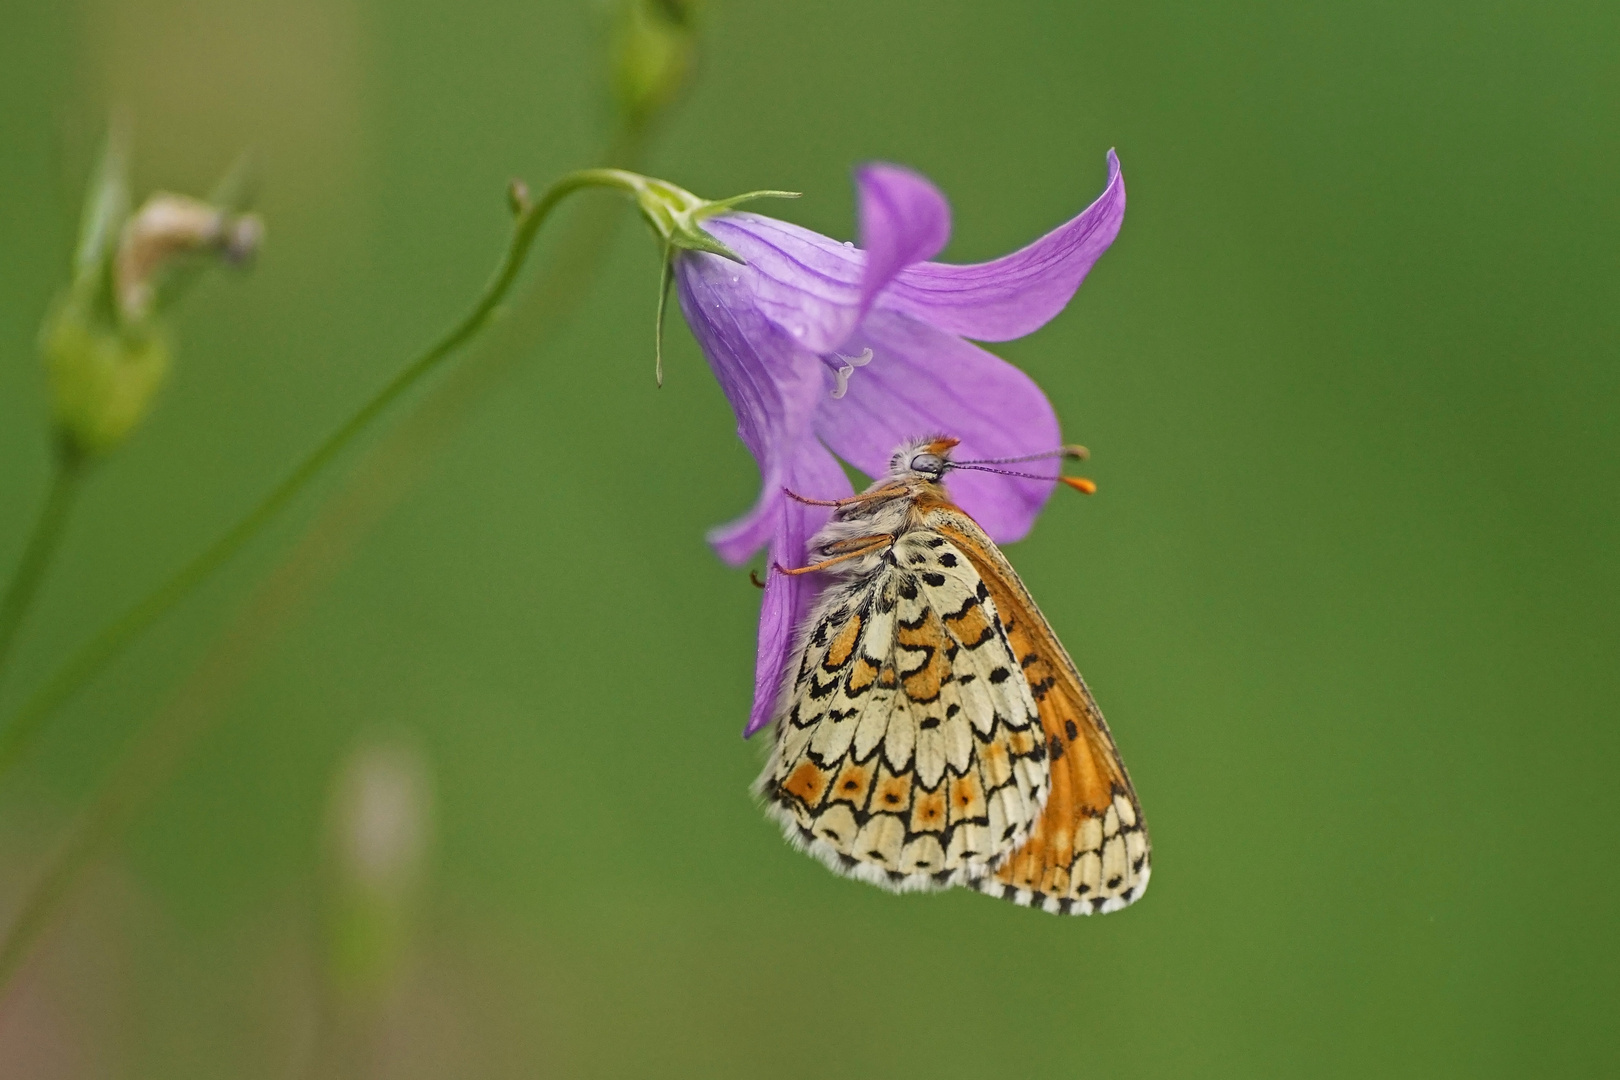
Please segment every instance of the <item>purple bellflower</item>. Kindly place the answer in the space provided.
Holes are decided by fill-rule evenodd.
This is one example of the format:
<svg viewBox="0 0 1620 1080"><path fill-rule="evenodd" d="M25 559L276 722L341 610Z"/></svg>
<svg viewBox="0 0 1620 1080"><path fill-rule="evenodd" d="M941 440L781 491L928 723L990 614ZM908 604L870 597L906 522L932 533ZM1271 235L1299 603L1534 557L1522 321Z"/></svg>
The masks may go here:
<svg viewBox="0 0 1620 1080"><path fill-rule="evenodd" d="M827 501L854 493L838 458L873 477L885 474L893 447L909 438L937 433L960 438L960 458L1014 457L1052 449L1060 444L1059 424L1043 392L1025 373L968 340L1005 341L1031 333L1059 313L1118 232L1126 203L1118 159L1109 151L1107 184L1098 199L1074 218L1024 248L985 264L955 265L930 261L950 238L950 210L942 194L924 177L896 165L870 164L856 171L860 245L843 243L771 217L728 210L702 220L706 233L742 262L688 247L673 252L673 271L680 308L737 415L739 435L760 465L764 488L750 513L711 532L709 540L724 560L739 565L765 546L772 564L803 566L807 541L827 520L830 510L789 499L784 489ZM770 572L759 627L754 700L744 737L769 723L799 625L819 590L813 575L791 576ZM999 543L1024 537L1054 487L1053 482L964 472L952 475L952 496Z"/></svg>

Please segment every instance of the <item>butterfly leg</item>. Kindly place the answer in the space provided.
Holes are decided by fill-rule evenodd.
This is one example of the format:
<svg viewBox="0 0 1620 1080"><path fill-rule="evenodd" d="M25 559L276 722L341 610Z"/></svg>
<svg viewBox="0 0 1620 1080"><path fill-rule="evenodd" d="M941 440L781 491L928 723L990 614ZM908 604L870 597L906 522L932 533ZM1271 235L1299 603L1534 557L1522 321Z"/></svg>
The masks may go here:
<svg viewBox="0 0 1620 1080"><path fill-rule="evenodd" d="M842 553L804 567L790 569L782 567L778 564L776 568L782 573L794 576L821 570L839 563L875 552L893 543L895 539L894 534L877 534L844 540L828 546L824 551L838 551Z"/></svg>

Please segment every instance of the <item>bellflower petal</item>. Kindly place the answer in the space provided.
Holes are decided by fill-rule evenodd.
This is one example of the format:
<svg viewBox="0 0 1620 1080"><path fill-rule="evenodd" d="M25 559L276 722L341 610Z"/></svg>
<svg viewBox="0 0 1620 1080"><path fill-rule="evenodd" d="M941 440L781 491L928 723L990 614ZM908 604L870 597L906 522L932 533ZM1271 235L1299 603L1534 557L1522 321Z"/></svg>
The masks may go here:
<svg viewBox="0 0 1620 1080"><path fill-rule="evenodd" d="M734 565L742 563L776 535L782 494L802 445L811 437L811 418L821 393L823 364L802 350L749 300L755 286L751 269L705 253L689 252L676 259L677 291L682 311L738 419L738 435L760 463L765 485L755 506L745 517L713 531L708 538L721 556Z"/></svg>
<svg viewBox="0 0 1620 1080"><path fill-rule="evenodd" d="M1108 152L1108 181L1102 194L1078 216L1020 250L990 262L968 265L921 263L901 270L880 302L958 335L981 341L1004 341L1027 335L1046 323L1068 303L1090 269L1117 236L1125 210L1125 188L1116 153Z"/></svg>
<svg viewBox="0 0 1620 1080"><path fill-rule="evenodd" d="M867 256L862 275L860 303L863 315L878 294L907 266L936 256L946 245L951 231L950 206L935 186L916 172L893 165L872 163L856 171L861 246Z"/></svg>
<svg viewBox="0 0 1620 1080"><path fill-rule="evenodd" d="M1050 450L1061 443L1058 421L1043 392L1026 373L974 344L900 313L879 309L869 314L850 346L872 350L873 359L850 379L843 399L824 397L815 414L815 433L837 455L873 477L885 474L895 446L906 439L932 433L948 434L962 440L952 456L959 460L1019 456ZM999 543L1013 542L1026 535L1055 485L1053 481L1025 479L957 469L946 480L953 498ZM1052 463L1037 463L1020 471L1058 473Z"/></svg>
<svg viewBox="0 0 1620 1080"><path fill-rule="evenodd" d="M800 227L751 213L738 212L705 221L708 231L742 258L754 272L752 304L804 348L818 354L837 350L856 326L860 312L864 253Z"/></svg>
<svg viewBox="0 0 1620 1080"><path fill-rule="evenodd" d="M778 572L773 565L768 567L758 633L754 698L744 737L750 736L769 723L794 651L795 639L822 586L814 575L788 575ZM772 563L791 568L804 564L808 539L830 518L830 509L782 498L772 511L777 529L770 551ZM848 478L830 452L811 439L795 459L787 485L796 492L818 499L833 500L854 494Z"/></svg>

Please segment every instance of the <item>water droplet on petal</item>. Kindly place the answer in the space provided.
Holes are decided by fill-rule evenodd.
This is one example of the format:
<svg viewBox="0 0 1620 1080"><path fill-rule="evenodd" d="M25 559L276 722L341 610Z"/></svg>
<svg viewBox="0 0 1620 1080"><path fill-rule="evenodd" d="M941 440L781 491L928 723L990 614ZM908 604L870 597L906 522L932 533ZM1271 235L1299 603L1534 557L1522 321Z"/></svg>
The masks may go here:
<svg viewBox="0 0 1620 1080"><path fill-rule="evenodd" d="M855 245L854 245L853 241L845 241L842 245L846 248L853 249Z"/></svg>
<svg viewBox="0 0 1620 1080"><path fill-rule="evenodd" d="M740 277L737 275L733 275L731 278L731 281L734 285L740 281Z"/></svg>

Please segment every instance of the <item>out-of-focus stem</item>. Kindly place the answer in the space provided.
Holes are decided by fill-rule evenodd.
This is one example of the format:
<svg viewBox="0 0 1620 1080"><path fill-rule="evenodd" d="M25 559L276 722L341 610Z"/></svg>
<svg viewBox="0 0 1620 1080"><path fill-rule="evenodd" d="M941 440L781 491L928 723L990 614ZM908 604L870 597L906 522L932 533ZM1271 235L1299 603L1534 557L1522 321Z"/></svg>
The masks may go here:
<svg viewBox="0 0 1620 1080"><path fill-rule="evenodd" d="M422 477L438 450L460 430L475 406L545 339L565 325L587 291L625 208L618 201L592 200L581 205L564 226L553 257L539 271L528 302L500 322L475 356L452 371L405 419L368 452L263 582L253 591L195 669L148 723L135 733L94 803L77 819L31 891L0 947L0 992L69 896L79 875L114 839L147 798L166 784L188 751L277 636L320 588L336 574L360 540ZM628 170L636 167L644 145L645 126L624 127L610 144L604 160ZM0 777L15 758L0 733ZM43 699L40 718L63 698Z"/></svg>
<svg viewBox="0 0 1620 1080"><path fill-rule="evenodd" d="M0 599L0 678L2 678L20 627L36 597L56 553L76 496L84 467L83 459L69 450L63 449L54 455L52 473L46 496L13 575Z"/></svg>

